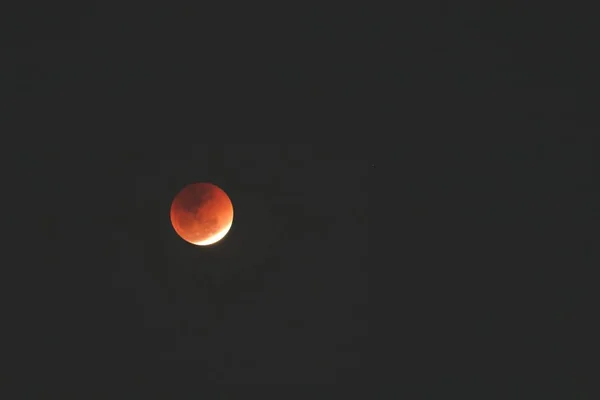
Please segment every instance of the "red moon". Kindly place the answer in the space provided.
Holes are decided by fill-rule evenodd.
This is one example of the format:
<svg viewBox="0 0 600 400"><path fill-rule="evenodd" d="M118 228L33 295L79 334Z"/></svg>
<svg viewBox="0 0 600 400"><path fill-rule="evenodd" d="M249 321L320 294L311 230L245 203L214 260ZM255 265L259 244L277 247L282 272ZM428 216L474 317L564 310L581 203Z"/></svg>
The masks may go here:
<svg viewBox="0 0 600 400"><path fill-rule="evenodd" d="M191 244L202 246L211 245L221 240L229 231L233 222L233 205L227 194L219 187L210 183L196 183L185 186L175 197L171 205L170 217L173 228L180 237Z"/></svg>

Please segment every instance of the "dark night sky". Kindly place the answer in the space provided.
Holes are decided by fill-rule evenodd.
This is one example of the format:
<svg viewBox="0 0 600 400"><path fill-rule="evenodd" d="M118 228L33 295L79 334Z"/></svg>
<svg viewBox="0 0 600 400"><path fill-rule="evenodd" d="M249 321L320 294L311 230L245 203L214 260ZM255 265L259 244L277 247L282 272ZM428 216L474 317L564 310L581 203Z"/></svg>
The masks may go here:
<svg viewBox="0 0 600 400"><path fill-rule="evenodd" d="M583 305L591 303L592 259L597 244L598 190L591 138L596 83L588 13L564 10L525 10L505 2L502 7L431 7L420 18L404 12L402 23L363 10L261 9L209 9L153 6L112 8L105 5L60 9L14 10L4 27L16 41L4 44L2 82L6 114L17 121L11 129L10 185L28 211L18 214L19 235L28 236L33 223L41 225L40 244L16 248L21 265L11 308L20 321L14 328L18 358L57 372L126 377L133 371L150 377L162 360L185 360L199 383L320 383L359 382L398 377L402 368L429 378L436 369L457 372L463 364L482 373L506 364L517 378L538 363L568 365L580 356L588 326ZM205 180L219 185L233 198L235 222L224 242L212 248L196 248L177 238L169 223L170 200L185 184ZM375 224L370 223L376 175L388 191L377 200L378 257L368 250ZM372 320L384 322L386 333L373 336Z"/></svg>
<svg viewBox="0 0 600 400"><path fill-rule="evenodd" d="M14 91L10 110L21 122L14 129L14 138L34 143L25 152L15 151L18 191L32 194L19 204L34 207L42 201L43 211L29 216L42 227L40 248L21 250L23 280L29 289L17 308L20 361L36 360L37 369L68 374L102 376L147 375L162 360L185 360L199 383L333 383L365 376L368 335L368 294L369 188L375 166L366 140L344 139L357 135L357 117L350 121L351 105L366 82L347 79L363 67L345 44L331 45L337 36L316 20L307 33L297 33L284 21L272 20L270 27L241 15L206 16L201 10L152 9L108 9L82 10L78 18L46 10L59 18L50 23L42 9L29 21L39 32L16 28L21 42L7 46L10 77L4 83ZM230 195L235 209L234 226L221 244L210 248L193 247L177 237L168 220L171 198L186 184L201 181L216 183ZM291 35L286 39L273 33L285 29Z"/></svg>

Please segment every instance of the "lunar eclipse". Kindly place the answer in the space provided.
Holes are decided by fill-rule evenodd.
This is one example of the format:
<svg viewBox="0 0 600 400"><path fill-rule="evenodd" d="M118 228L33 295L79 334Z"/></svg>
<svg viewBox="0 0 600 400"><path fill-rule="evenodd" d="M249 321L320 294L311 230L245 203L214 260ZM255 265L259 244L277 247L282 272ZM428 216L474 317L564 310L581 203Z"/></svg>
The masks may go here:
<svg viewBox="0 0 600 400"><path fill-rule="evenodd" d="M231 228L233 221L233 205L228 195L219 187L210 183L194 183L186 186L176 195L171 204L170 217L173 228L180 237L189 243L200 246L205 246L213 244L224 238Z"/></svg>

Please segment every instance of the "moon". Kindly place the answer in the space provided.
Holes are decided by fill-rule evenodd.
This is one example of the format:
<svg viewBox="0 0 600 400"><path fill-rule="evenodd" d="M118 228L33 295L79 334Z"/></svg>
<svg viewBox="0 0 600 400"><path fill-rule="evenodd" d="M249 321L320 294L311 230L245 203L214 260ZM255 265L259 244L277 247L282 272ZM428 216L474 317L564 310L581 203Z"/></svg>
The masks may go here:
<svg viewBox="0 0 600 400"><path fill-rule="evenodd" d="M233 205L228 195L219 187L211 183L200 182L187 185L174 197L170 210L170 217L173 228L180 237L189 243L200 246L207 246L216 243L225 237L231 228L233 221Z"/></svg>

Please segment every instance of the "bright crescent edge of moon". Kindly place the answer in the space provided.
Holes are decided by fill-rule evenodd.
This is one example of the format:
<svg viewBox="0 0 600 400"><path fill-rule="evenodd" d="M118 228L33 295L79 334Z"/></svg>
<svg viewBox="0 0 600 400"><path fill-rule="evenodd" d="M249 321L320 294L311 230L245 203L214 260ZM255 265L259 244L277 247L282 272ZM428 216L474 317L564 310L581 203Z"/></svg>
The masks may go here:
<svg viewBox="0 0 600 400"><path fill-rule="evenodd" d="M203 246L207 246L215 243L219 241L225 237L229 231L233 223L233 219L227 226L213 236L205 240L196 242L193 242L194 245Z"/></svg>

